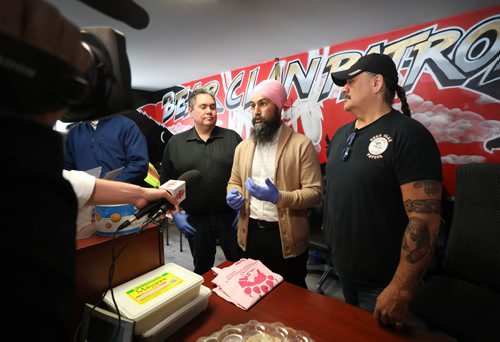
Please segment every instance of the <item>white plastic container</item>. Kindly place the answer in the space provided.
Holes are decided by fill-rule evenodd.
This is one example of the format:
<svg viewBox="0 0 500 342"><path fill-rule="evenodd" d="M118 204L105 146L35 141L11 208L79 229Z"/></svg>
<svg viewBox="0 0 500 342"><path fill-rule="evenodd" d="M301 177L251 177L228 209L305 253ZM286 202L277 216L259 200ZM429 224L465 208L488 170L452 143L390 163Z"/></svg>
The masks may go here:
<svg viewBox="0 0 500 342"><path fill-rule="evenodd" d="M113 291L116 302L121 314L127 318L136 321L134 335L140 335L153 327L170 315L189 303L199 295L201 285L203 281L203 277L176 264L169 263L114 288ZM104 301L112 311L116 311L110 291L108 291L104 297Z"/></svg>
<svg viewBox="0 0 500 342"><path fill-rule="evenodd" d="M190 302L182 307L178 310L141 335L136 338L140 341L149 342L162 342L174 334L178 330L206 309L211 291L210 289L202 285L198 296Z"/></svg>

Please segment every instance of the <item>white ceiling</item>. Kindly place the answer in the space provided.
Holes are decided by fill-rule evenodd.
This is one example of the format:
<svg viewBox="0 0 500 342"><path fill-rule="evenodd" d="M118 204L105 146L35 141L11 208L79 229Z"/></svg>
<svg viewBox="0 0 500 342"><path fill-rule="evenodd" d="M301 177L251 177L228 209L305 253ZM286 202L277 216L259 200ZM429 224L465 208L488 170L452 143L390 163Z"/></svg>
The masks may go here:
<svg viewBox="0 0 500 342"><path fill-rule="evenodd" d="M157 90L206 77L226 71L261 63L266 61L369 36L472 11L498 4L498 0L415 0L411 1L385 0L336 1L332 0L135 0L149 13L150 23L146 29L138 30L104 15L76 0L49 0L69 19L79 26L112 26L125 34L127 42L127 49L132 72L132 87L140 89ZM117 6L121 0L116 0Z"/></svg>

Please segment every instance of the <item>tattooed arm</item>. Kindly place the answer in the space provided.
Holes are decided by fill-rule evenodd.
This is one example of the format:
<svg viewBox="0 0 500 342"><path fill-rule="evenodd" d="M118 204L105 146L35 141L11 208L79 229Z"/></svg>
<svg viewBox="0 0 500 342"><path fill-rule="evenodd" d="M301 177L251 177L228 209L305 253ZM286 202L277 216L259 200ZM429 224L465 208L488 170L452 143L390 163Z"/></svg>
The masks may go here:
<svg viewBox="0 0 500 342"><path fill-rule="evenodd" d="M440 224L441 196L442 189L440 182L430 180L408 183L401 186L405 209L409 219L402 241L400 261L391 283L379 294L374 312L375 318L382 324L392 324L399 328L404 321L409 303L418 284L422 278L432 258L434 247Z"/></svg>

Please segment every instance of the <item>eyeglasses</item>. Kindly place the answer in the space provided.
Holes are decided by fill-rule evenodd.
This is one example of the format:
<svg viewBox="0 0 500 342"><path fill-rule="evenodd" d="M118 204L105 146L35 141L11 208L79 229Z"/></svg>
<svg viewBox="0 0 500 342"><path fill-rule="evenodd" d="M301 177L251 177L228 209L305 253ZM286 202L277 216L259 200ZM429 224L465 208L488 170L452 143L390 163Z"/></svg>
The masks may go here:
<svg viewBox="0 0 500 342"><path fill-rule="evenodd" d="M351 132L347 138L347 142L348 144L342 151L342 160L345 161L349 158L351 150L351 147L355 139L357 134L357 130L355 128L355 130Z"/></svg>

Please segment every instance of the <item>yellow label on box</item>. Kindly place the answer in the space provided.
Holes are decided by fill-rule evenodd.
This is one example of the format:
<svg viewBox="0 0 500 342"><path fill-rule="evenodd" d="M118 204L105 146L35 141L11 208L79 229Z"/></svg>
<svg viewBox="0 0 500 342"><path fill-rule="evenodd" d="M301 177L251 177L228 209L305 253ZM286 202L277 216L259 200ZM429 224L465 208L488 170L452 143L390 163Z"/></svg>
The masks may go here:
<svg viewBox="0 0 500 342"><path fill-rule="evenodd" d="M166 272L156 277L141 284L126 292L126 294L139 304L144 304L153 299L176 287L184 282L184 280L172 274L173 273Z"/></svg>

